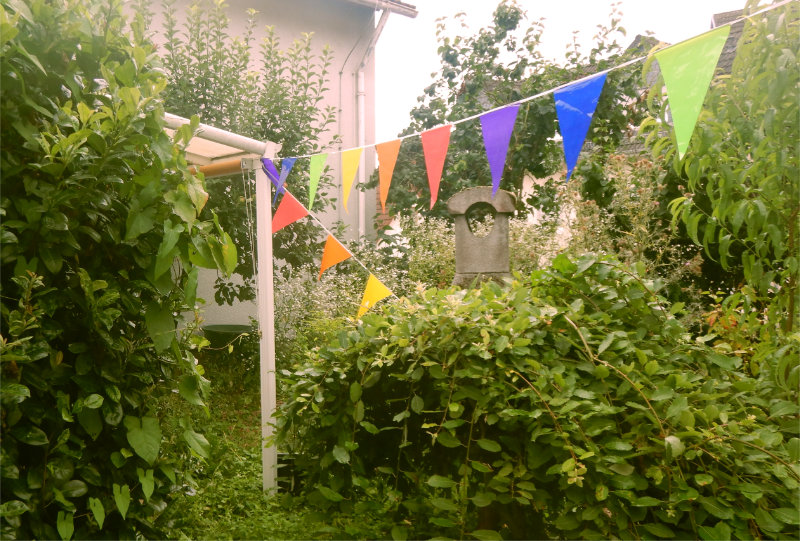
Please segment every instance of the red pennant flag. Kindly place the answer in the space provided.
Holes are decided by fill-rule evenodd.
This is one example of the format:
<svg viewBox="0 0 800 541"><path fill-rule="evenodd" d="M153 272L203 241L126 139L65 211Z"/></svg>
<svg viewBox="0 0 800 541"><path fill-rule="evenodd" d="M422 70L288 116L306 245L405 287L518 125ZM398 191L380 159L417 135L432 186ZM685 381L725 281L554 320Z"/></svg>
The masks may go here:
<svg viewBox="0 0 800 541"><path fill-rule="evenodd" d="M287 191L286 191L272 219L272 233L275 233L284 227L299 220L308 215L307 209L295 198Z"/></svg>
<svg viewBox="0 0 800 541"><path fill-rule="evenodd" d="M335 238L329 234L324 248L318 280L321 278L323 272L327 269L351 257L353 255Z"/></svg>
<svg viewBox="0 0 800 541"><path fill-rule="evenodd" d="M382 143L376 145L376 150L379 162L379 188L380 200L382 207L382 213L386 213L385 205L399 151L401 143L400 139Z"/></svg>
<svg viewBox="0 0 800 541"><path fill-rule="evenodd" d="M446 125L423 132L422 131L421 138L431 196L431 201L430 208L432 209L435 204L438 197L439 186L449 143L451 129L453 125Z"/></svg>

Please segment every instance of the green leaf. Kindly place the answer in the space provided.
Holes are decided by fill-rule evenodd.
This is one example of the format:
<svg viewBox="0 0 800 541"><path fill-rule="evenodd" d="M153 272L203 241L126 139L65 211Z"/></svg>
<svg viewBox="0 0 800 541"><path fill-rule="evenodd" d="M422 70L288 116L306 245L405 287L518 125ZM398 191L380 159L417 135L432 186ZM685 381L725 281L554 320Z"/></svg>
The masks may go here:
<svg viewBox="0 0 800 541"><path fill-rule="evenodd" d="M123 518L125 519L131 500L130 489L127 484L121 486L115 483L113 485L113 493L116 506Z"/></svg>
<svg viewBox="0 0 800 541"><path fill-rule="evenodd" d="M800 525L800 511L796 508L777 508L772 510L772 515L779 521L786 524L795 525Z"/></svg>
<svg viewBox="0 0 800 541"><path fill-rule="evenodd" d="M780 532L783 528L782 524L774 519L768 510L759 507L754 511L755 520L759 527L766 532Z"/></svg>
<svg viewBox="0 0 800 541"><path fill-rule="evenodd" d="M338 445L335 445L332 451L334 458L339 462L343 464L348 464L350 460L350 456L348 451L345 448Z"/></svg>
<svg viewBox="0 0 800 541"><path fill-rule="evenodd" d="M731 528L724 522L718 522L714 528L706 525L698 527L698 533L700 538L707 541L717 541L724 540L726 541L731 539Z"/></svg>
<svg viewBox="0 0 800 541"><path fill-rule="evenodd" d="M700 486L704 486L713 483L714 479L711 475L707 474L696 474L694 477L695 482Z"/></svg>
<svg viewBox="0 0 800 541"><path fill-rule="evenodd" d="M481 541L502 541L503 537L497 532L493 530L475 530L469 534Z"/></svg>
<svg viewBox="0 0 800 541"><path fill-rule="evenodd" d="M237 265L238 259L236 247L232 239L228 233L224 233L221 248L224 266L223 269L226 275L230 276L235 270Z"/></svg>
<svg viewBox="0 0 800 541"><path fill-rule="evenodd" d="M492 452L500 452L501 448L500 444L495 441L488 439L478 439L476 442L478 446L487 451Z"/></svg>
<svg viewBox="0 0 800 541"><path fill-rule="evenodd" d="M169 348L175 337L175 321L171 311L152 300L147 306L145 317L145 321L148 333L153 341L156 351L161 352Z"/></svg>
<svg viewBox="0 0 800 541"><path fill-rule="evenodd" d="M357 382L352 382L349 389L350 398L351 402L355 403L360 399L362 394L362 390L361 385Z"/></svg>
<svg viewBox="0 0 800 541"><path fill-rule="evenodd" d="M102 396L98 394L92 394L84 399L84 407L92 409L96 409L101 407L104 400Z"/></svg>
<svg viewBox="0 0 800 541"><path fill-rule="evenodd" d="M143 493L145 498L145 501L149 502L149 499L152 494L154 490L154 478L153 476L154 472L152 469L144 470L141 468L137 468L137 475L142 488Z"/></svg>
<svg viewBox="0 0 800 541"><path fill-rule="evenodd" d="M640 497L633 500L632 505L636 507L649 507L662 505L663 502L659 499L648 496Z"/></svg>
<svg viewBox="0 0 800 541"><path fill-rule="evenodd" d="M470 500L478 507L485 507L489 505L495 501L494 493L488 492L477 492Z"/></svg>
<svg viewBox="0 0 800 541"><path fill-rule="evenodd" d="M173 212L183 220L188 225L190 231L197 217L196 211L196 207L187 193L177 190L173 190L165 195L164 199L173 206Z"/></svg>
<svg viewBox="0 0 800 541"><path fill-rule="evenodd" d="M124 420L125 427L127 428L127 440L136 454L146 461L147 463L152 465L158 457L161 439L161 432L158 419L151 417L145 417L139 418L131 416L126 416Z"/></svg>
<svg viewBox="0 0 800 541"><path fill-rule="evenodd" d="M364 419L365 413L365 406L364 401L360 400L355 404L354 413L354 419L356 422L360 422Z"/></svg>
<svg viewBox="0 0 800 541"><path fill-rule="evenodd" d="M411 410L418 414L422 413L424 406L424 401L419 395L415 395L411 400L410 405Z"/></svg>
<svg viewBox="0 0 800 541"><path fill-rule="evenodd" d="M606 500L609 494L609 490L607 486L603 485L598 485L595 491L595 496L598 501L602 501Z"/></svg>
<svg viewBox="0 0 800 541"><path fill-rule="evenodd" d="M674 532L669 527L662 523L650 523L648 524L642 524L643 528L653 535L663 538L669 538L673 539L677 537Z"/></svg>
<svg viewBox="0 0 800 541"><path fill-rule="evenodd" d="M141 235L152 230L155 224L155 219L156 209L151 206L141 211L136 203L130 209L126 225L126 233L124 239L126 241L130 241L135 239Z"/></svg>
<svg viewBox="0 0 800 541"><path fill-rule="evenodd" d="M24 385L18 383L3 381L0 387L0 396L3 404L12 403L22 403L25 399L30 397L30 389Z"/></svg>
<svg viewBox="0 0 800 541"><path fill-rule="evenodd" d="M408 528L398 525L394 525L391 530L391 534L393 541L406 541L408 538Z"/></svg>
<svg viewBox="0 0 800 541"><path fill-rule="evenodd" d="M626 476L630 475L634 472L634 468L632 465L625 463L617 463L610 466L609 467L610 470L620 475Z"/></svg>
<svg viewBox="0 0 800 541"><path fill-rule="evenodd" d="M180 396L185 399L188 403L199 406L204 406L205 404L201 396L201 387L200 376L196 374L187 374L182 377L178 388Z"/></svg>
<svg viewBox="0 0 800 541"><path fill-rule="evenodd" d="M60 489L63 495L68 498L77 498L82 496L86 494L88 490L86 483L78 479L73 479L68 481L62 485Z"/></svg>
<svg viewBox="0 0 800 541"><path fill-rule="evenodd" d="M698 498L698 501L708 513L717 518L723 520L728 520L732 519L734 515L733 510L728 507L721 505L720 500L716 498L712 498L703 496L703 497Z"/></svg>
<svg viewBox="0 0 800 541"><path fill-rule="evenodd" d="M317 488L322 495L327 499L334 502L338 502L344 499L339 493L323 485L317 485Z"/></svg>
<svg viewBox="0 0 800 541"><path fill-rule="evenodd" d="M211 446L205 436L188 428L183 434L183 438L194 452L199 456L205 459L209 458L211 450Z"/></svg>
<svg viewBox="0 0 800 541"><path fill-rule="evenodd" d="M57 517L57 530L62 540L67 541L72 538L74 531L73 519L74 513L61 511L59 511Z"/></svg>
<svg viewBox="0 0 800 541"><path fill-rule="evenodd" d="M458 511L458 506L450 499L438 497L428 499L432 506L442 510L450 512L454 512Z"/></svg>
<svg viewBox="0 0 800 541"><path fill-rule="evenodd" d="M433 475L425 482L430 486L437 488L450 488L456 485L456 482L448 478L438 475Z"/></svg>
<svg viewBox="0 0 800 541"><path fill-rule="evenodd" d="M18 425L11 429L10 433L20 442L28 445L37 446L46 445L49 443L49 439L44 431L36 426L27 424L25 425Z"/></svg>
<svg viewBox="0 0 800 541"><path fill-rule="evenodd" d="M11 518L19 516L29 511L29 507L23 502L19 500L10 500L0 505L0 517L4 517Z"/></svg>
<svg viewBox="0 0 800 541"><path fill-rule="evenodd" d="M359 424L369 433L374 435L379 433L380 431L375 425L369 422L365 421L361 421Z"/></svg>
<svg viewBox="0 0 800 541"><path fill-rule="evenodd" d="M99 529L102 530L105 518L105 511L102 502L98 498L90 497L88 501L88 505L91 512L95 520L98 524Z"/></svg>
<svg viewBox="0 0 800 541"><path fill-rule="evenodd" d="M448 431L442 430L436 438L436 442L444 447L453 448L460 446L461 442L454 436Z"/></svg>
<svg viewBox="0 0 800 541"><path fill-rule="evenodd" d="M674 399L667 411L667 415L668 419L673 420L679 418L682 412L687 409L688 405L687 398L684 396L679 396L678 398Z"/></svg>
<svg viewBox="0 0 800 541"><path fill-rule="evenodd" d="M666 437L664 441L665 446L666 456L668 462L676 458L682 454L685 450L685 446L681 440L676 436L672 435Z"/></svg>

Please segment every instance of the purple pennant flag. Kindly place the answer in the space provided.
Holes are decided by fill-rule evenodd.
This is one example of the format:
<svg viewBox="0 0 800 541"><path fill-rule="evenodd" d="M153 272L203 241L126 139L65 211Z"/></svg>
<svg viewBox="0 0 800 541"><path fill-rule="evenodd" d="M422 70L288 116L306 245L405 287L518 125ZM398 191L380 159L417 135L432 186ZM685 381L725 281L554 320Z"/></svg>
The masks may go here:
<svg viewBox="0 0 800 541"><path fill-rule="evenodd" d="M279 183L279 179L280 175L271 159L262 157L261 160L262 164L262 168L264 172L276 188L276 189L280 187Z"/></svg>
<svg viewBox="0 0 800 541"><path fill-rule="evenodd" d="M487 157L490 167L492 182L492 198L499 188L506 159L511 136L519 109L519 105L511 105L501 109L485 113L480 116L480 120Z"/></svg>
<svg viewBox="0 0 800 541"><path fill-rule="evenodd" d="M283 158L281 164L281 170L276 187L276 192L275 196L273 200L273 207L277 200L278 194L285 193L285 188L284 186L287 178L291 170L297 159L298 158Z"/></svg>
<svg viewBox="0 0 800 541"><path fill-rule="evenodd" d="M602 74L595 77L573 84L554 93L557 115L563 142L563 146L567 168L567 181L574 168L583 145L606 78L606 74Z"/></svg>

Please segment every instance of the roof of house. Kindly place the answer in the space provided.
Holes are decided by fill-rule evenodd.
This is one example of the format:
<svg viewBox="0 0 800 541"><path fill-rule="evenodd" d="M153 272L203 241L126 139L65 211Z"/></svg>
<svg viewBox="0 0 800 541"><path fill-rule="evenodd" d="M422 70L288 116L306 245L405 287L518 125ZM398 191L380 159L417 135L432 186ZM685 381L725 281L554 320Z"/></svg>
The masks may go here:
<svg viewBox="0 0 800 541"><path fill-rule="evenodd" d="M744 26L744 19L730 26L730 34L724 46L717 65L717 69L727 74L731 73L733 63L736 53L737 44L742 34ZM743 14L743 10L735 10L712 15L711 27L712 29L732 22L742 18Z"/></svg>
<svg viewBox="0 0 800 541"><path fill-rule="evenodd" d="M398 0L343 0L343 1L365 7L369 7L375 10L386 10L412 18L416 17L418 13L415 6Z"/></svg>

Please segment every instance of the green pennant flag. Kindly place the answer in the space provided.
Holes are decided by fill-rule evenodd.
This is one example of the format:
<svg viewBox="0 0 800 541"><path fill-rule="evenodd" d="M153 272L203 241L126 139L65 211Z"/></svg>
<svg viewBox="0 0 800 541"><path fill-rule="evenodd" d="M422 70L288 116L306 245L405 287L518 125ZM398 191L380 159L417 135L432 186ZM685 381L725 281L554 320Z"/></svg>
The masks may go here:
<svg viewBox="0 0 800 541"><path fill-rule="evenodd" d="M312 208L320 177L327 159L328 153L321 153L310 157L309 174L310 174L309 185L309 198L308 209Z"/></svg>
<svg viewBox="0 0 800 541"><path fill-rule="evenodd" d="M668 99L677 141L679 156L681 159L686 151L721 52L730 32L730 26L724 26L655 53L667 88Z"/></svg>

